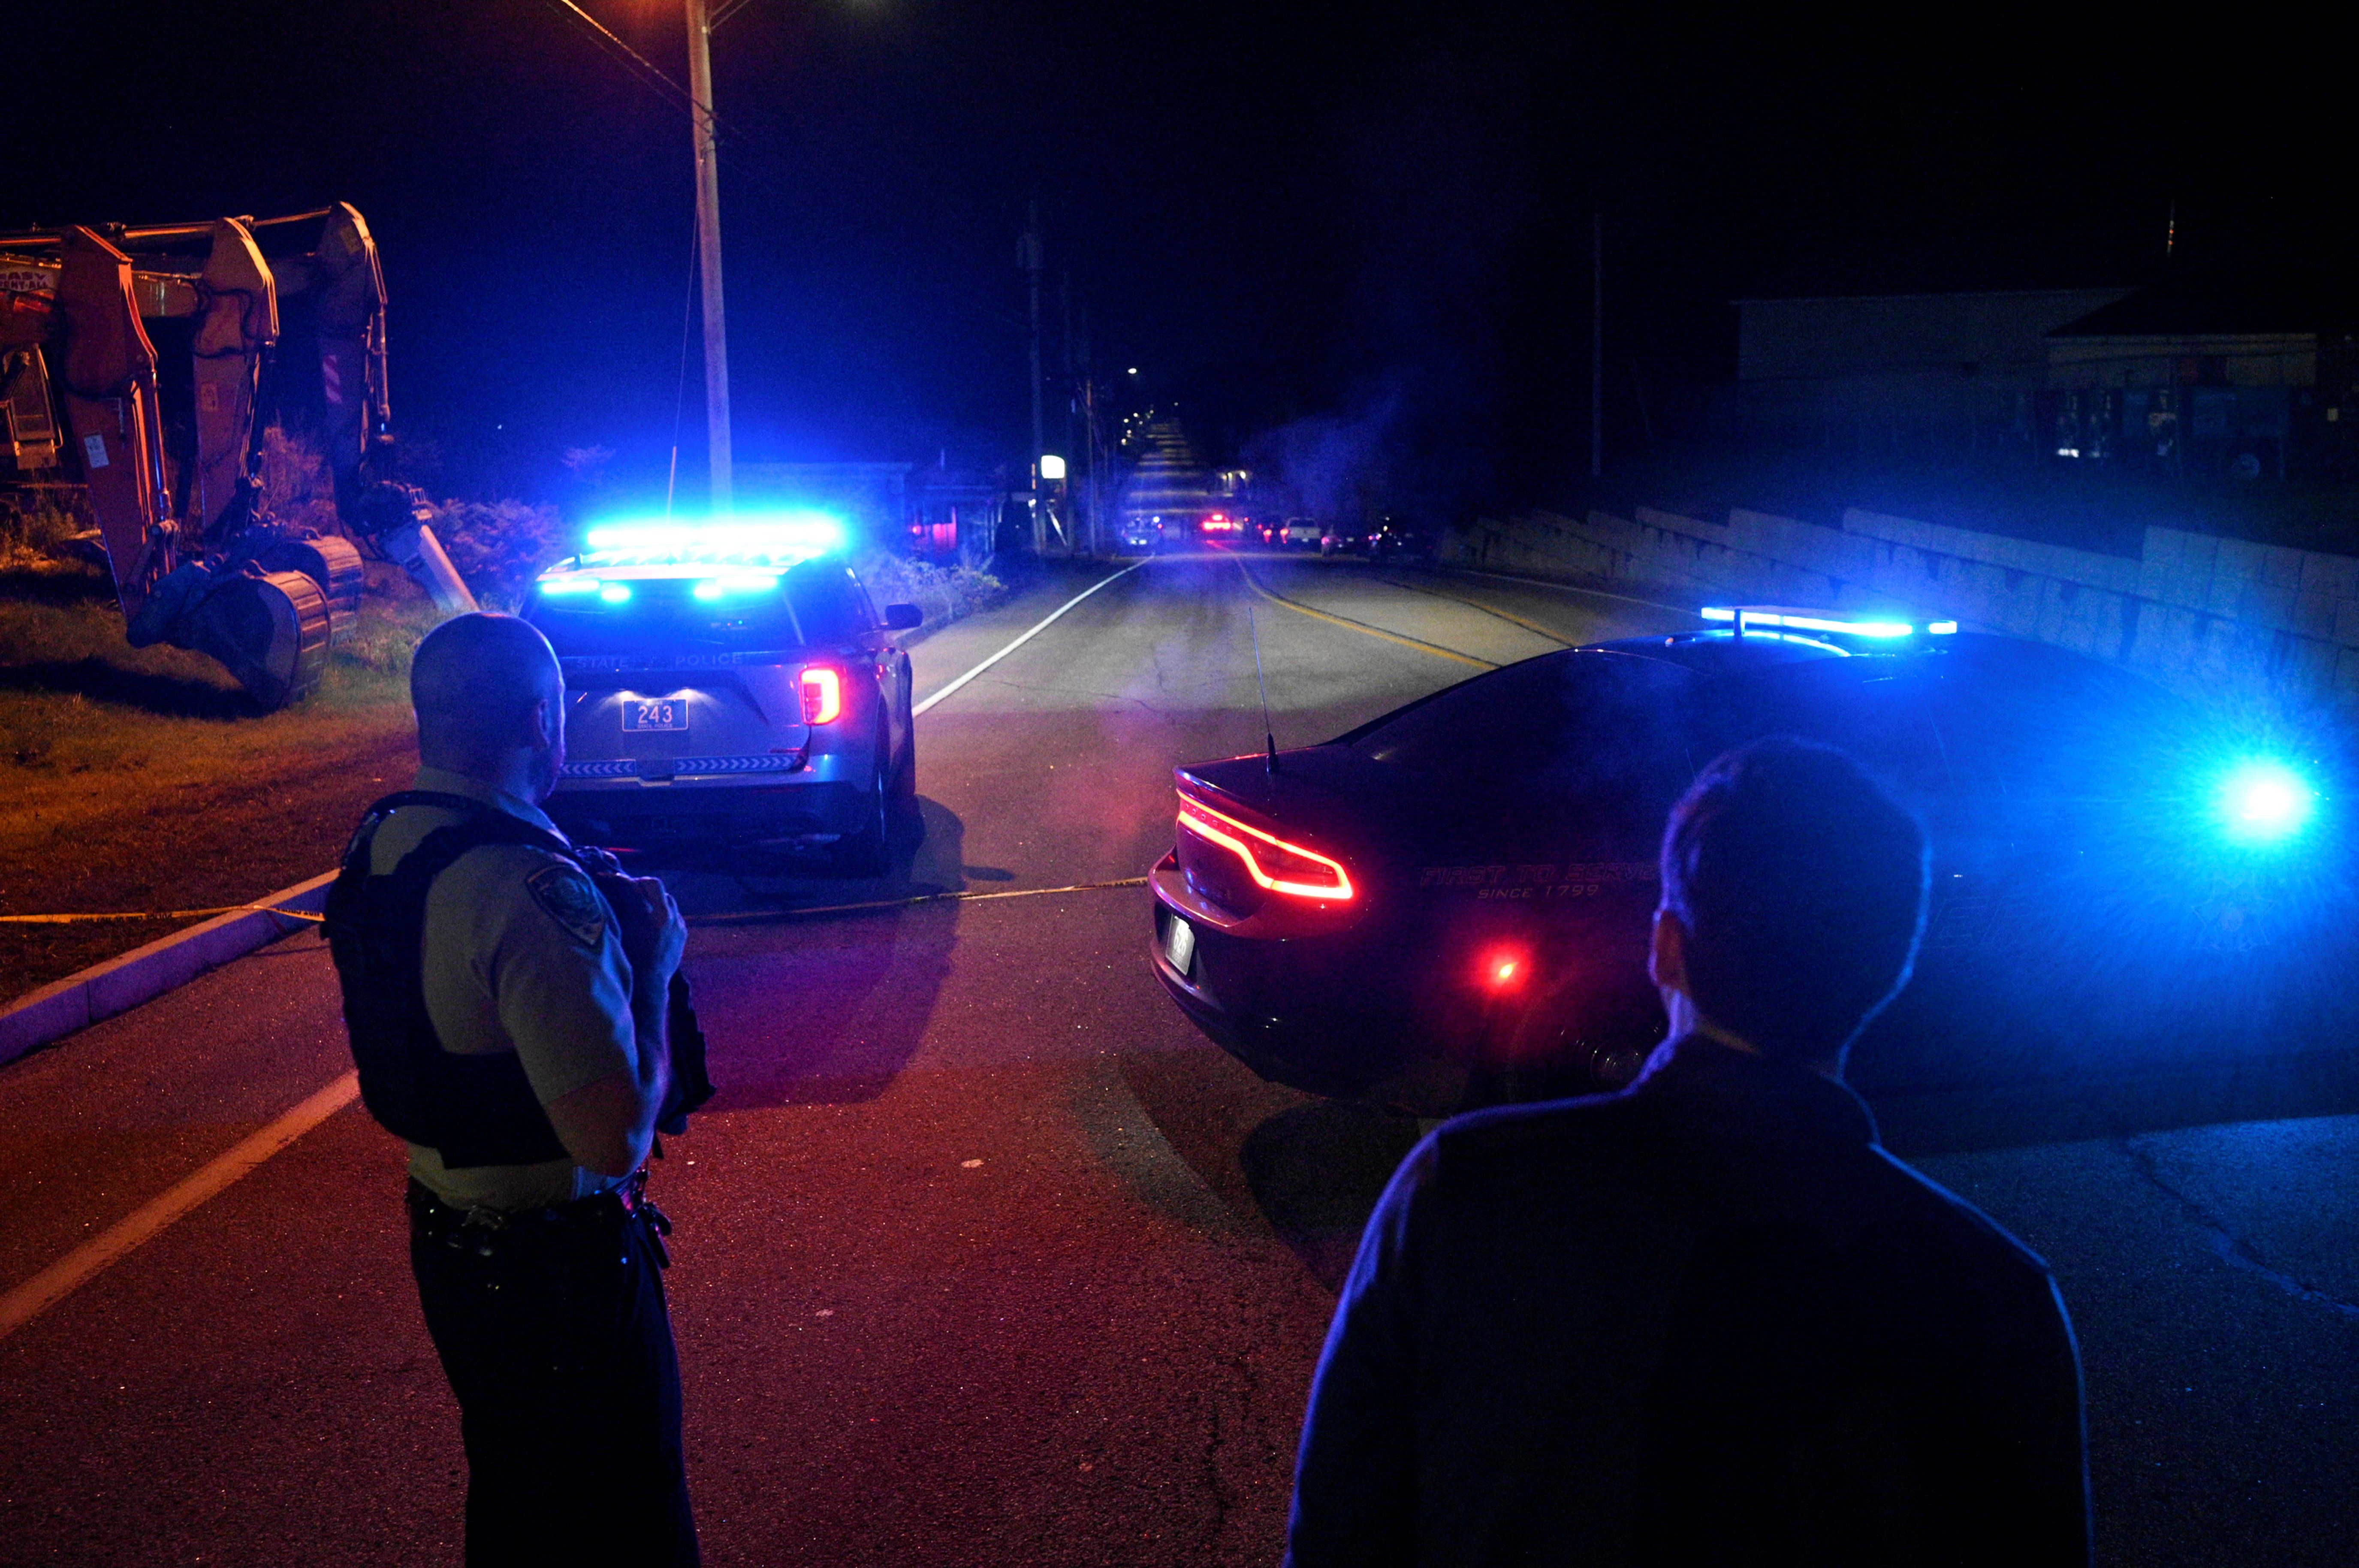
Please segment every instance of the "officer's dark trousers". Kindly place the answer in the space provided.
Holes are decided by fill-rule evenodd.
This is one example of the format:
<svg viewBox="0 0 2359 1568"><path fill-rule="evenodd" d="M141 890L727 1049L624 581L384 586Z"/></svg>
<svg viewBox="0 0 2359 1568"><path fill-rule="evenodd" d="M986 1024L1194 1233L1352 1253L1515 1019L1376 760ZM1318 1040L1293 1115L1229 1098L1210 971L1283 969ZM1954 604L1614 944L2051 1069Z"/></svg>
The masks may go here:
<svg viewBox="0 0 2359 1568"><path fill-rule="evenodd" d="M437 1229L413 1215L411 1254L425 1318L458 1403L470 1475L466 1504L466 1561L471 1568L592 1568L603 1564L661 1568L697 1563L698 1552L682 1459L680 1385L660 1271L639 1220L611 1203L568 1206L495 1232Z"/></svg>

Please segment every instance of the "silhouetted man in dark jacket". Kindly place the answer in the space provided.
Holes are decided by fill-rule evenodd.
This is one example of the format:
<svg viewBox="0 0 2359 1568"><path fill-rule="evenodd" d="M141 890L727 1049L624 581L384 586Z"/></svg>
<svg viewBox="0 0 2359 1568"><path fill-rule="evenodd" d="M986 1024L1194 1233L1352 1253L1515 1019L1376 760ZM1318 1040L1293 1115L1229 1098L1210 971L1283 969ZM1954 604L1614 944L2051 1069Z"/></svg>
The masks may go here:
<svg viewBox="0 0 2359 1568"><path fill-rule="evenodd" d="M1447 1123L1410 1154L1373 1215L1327 1342L1299 1456L1291 1564L1545 1563L1756 1565L2087 1564L2089 1541L2079 1367L2069 1325L2047 1268L1986 1217L1886 1156L1865 1107L1839 1080L1845 1047L1907 979L1923 920L1927 855L1920 828L1839 752L1775 740L1734 751L1709 767L1674 812L1663 845L1651 970L1670 1014L1670 1035L1630 1089L1609 1096L1481 1112Z"/></svg>

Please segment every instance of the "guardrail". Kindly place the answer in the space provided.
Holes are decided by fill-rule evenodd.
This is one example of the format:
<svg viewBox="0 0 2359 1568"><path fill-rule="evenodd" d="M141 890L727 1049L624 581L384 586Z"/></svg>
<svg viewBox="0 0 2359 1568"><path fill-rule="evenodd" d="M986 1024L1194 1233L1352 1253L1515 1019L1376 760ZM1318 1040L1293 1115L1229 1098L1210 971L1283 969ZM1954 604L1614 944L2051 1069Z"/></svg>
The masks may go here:
<svg viewBox="0 0 2359 1568"><path fill-rule="evenodd" d="M2148 527L2138 558L2109 555L1849 508L1837 527L1735 508L1718 522L1639 506L1629 518L1596 510L1579 519L1546 513L1454 528L1442 544L1443 563L1646 588L1691 598L1827 605L1844 610L1897 609L2055 644L2128 666L2190 694L2281 711L2359 710L2359 558Z"/></svg>

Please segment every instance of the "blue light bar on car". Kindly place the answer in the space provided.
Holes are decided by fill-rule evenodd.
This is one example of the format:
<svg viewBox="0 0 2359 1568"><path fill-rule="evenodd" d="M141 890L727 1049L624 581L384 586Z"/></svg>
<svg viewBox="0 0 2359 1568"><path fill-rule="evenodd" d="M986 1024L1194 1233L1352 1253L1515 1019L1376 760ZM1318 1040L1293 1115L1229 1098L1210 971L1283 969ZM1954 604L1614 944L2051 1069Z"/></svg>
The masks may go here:
<svg viewBox="0 0 2359 1568"><path fill-rule="evenodd" d="M544 596L579 595L595 592L601 586L597 579L586 577L568 577L564 578L543 578L538 584L539 590Z"/></svg>
<svg viewBox="0 0 2359 1568"><path fill-rule="evenodd" d="M845 528L840 518L815 510L739 515L723 519L625 521L595 526L587 532L583 565L717 564L788 564L843 548Z"/></svg>
<svg viewBox="0 0 2359 1568"><path fill-rule="evenodd" d="M1898 621L1842 618L1828 613L1779 607L1734 606L1705 606L1700 613L1706 621L1738 622L1741 628L1753 626L1776 627L1884 638L1912 637L1918 628L1911 623ZM1954 632L1955 623L1945 623Z"/></svg>

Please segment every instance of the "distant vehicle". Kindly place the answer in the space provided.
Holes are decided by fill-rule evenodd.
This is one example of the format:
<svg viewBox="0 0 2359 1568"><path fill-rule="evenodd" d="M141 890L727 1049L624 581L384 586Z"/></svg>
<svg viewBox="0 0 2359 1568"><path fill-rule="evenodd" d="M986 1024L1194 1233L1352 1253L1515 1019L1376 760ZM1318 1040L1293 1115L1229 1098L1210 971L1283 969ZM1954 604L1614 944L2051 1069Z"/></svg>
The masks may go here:
<svg viewBox="0 0 2359 1568"><path fill-rule="evenodd" d="M1241 539L1245 528L1245 521L1223 511L1213 511L1204 514L1198 521L1198 530L1204 539L1210 541L1235 541Z"/></svg>
<svg viewBox="0 0 2359 1568"><path fill-rule="evenodd" d="M1314 548L1319 545L1322 531L1317 522L1306 517L1292 517L1285 520L1280 528L1277 542L1286 548Z"/></svg>
<svg viewBox="0 0 2359 1568"><path fill-rule="evenodd" d="M1372 559L1377 562L1421 561L1430 559L1435 550L1435 536L1433 531L1397 518L1387 517L1368 535L1366 547Z"/></svg>
<svg viewBox="0 0 2359 1568"><path fill-rule="evenodd" d="M540 574L522 613L551 639L566 675L566 764L547 809L567 832L593 844L687 839L831 844L838 869L850 876L880 876L887 867L892 815L916 795L910 661L897 635L921 624L915 605L886 604L881 615L840 554L842 527L816 515L740 517L725 522L622 524L590 529L587 551Z"/></svg>
<svg viewBox="0 0 2359 1568"><path fill-rule="evenodd" d="M1316 1093L1441 1116L1477 1103L1594 1092L1628 1083L1664 1029L1646 968L1658 844L1669 810L1703 764L1732 745L1773 733L1815 737L1851 751L1918 813L1931 833L1933 903L1915 979L1854 1049L1850 1078L1870 1097L1988 1093L2073 1096L2104 1085L2270 1081L2256 1059L2338 1047L2351 1037L2353 1007L2339 996L2354 957L2347 823L2330 762L2227 734L2142 678L2049 645L1896 621L1747 607L1745 621L1711 630L1574 648L1480 676L1316 746L1180 768L1176 847L1155 868L1151 968L1187 1018L1264 1077Z"/></svg>
<svg viewBox="0 0 2359 1568"><path fill-rule="evenodd" d="M1131 516L1125 518L1121 530L1121 547L1127 550L1155 551L1162 543L1162 530L1159 518Z"/></svg>

